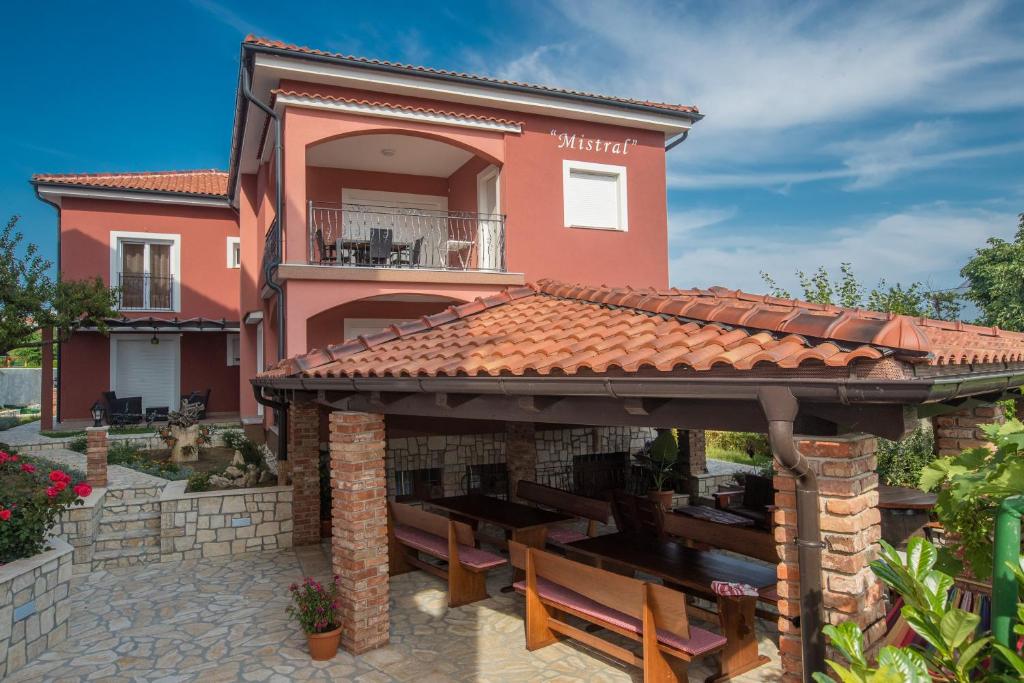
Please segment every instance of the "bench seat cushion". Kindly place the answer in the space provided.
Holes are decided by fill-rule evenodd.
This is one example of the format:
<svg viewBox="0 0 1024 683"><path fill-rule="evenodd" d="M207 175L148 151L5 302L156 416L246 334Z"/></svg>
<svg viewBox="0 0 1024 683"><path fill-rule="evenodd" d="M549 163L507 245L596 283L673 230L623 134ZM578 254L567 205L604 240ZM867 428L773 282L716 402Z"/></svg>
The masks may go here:
<svg viewBox="0 0 1024 683"><path fill-rule="evenodd" d="M546 540L554 544L561 545L568 544L588 539L587 535L571 527L561 526L552 526L547 528Z"/></svg>
<svg viewBox="0 0 1024 683"><path fill-rule="evenodd" d="M546 601L573 609L578 612L601 620L635 634L642 634L642 624L640 620L601 604L576 592L542 578L538 578L537 586L539 595ZM691 625L689 640L664 629L658 629L657 634L658 640L663 644L693 656L698 656L716 649L727 643L724 636ZM518 592L526 592L526 581L515 582L514 587Z"/></svg>
<svg viewBox="0 0 1024 683"><path fill-rule="evenodd" d="M444 560L448 560L448 542L445 538L416 528L397 524L394 528L394 535L401 543ZM459 545L459 560L462 565L478 571L486 571L506 564L506 559L493 553L465 545Z"/></svg>

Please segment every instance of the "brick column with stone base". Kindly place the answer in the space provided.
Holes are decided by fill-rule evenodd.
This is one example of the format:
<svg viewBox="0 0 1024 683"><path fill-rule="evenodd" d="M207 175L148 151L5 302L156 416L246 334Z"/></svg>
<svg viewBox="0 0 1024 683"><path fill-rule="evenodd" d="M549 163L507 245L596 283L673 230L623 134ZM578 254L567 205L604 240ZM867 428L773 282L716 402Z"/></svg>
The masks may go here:
<svg viewBox="0 0 1024 683"><path fill-rule="evenodd" d="M329 414L333 534L332 539L333 572L340 577L341 601L342 646L351 653L358 654L387 644L389 636L389 582L385 464L385 431L383 415L344 411L335 411Z"/></svg>
<svg viewBox="0 0 1024 683"><path fill-rule="evenodd" d="M822 554L822 585L825 623L835 624L848 620L856 622L865 632L866 645L872 652L885 632L884 616L886 608L881 585L868 566L877 556L877 542L881 536L878 489L876 438L862 434L823 438L797 437L798 447L817 476L820 493L820 521L822 540L825 544ZM795 480L790 474L780 473L775 476L775 537L781 563L777 566L779 601L780 651L784 682L802 681L800 630L788 619L800 615L799 571L796 545L796 513ZM839 657L830 651L828 657L835 659Z"/></svg>
<svg viewBox="0 0 1024 683"><path fill-rule="evenodd" d="M510 498L514 498L519 480L536 481L536 472L537 454L534 423L522 422L507 422L505 432L506 442L505 446L509 491Z"/></svg>
<svg viewBox="0 0 1024 683"><path fill-rule="evenodd" d="M998 405L977 406L934 418L935 453L940 456L958 455L965 449L988 445L987 438L980 428L980 425L997 422L1002 423L1005 419L1002 406Z"/></svg>
<svg viewBox="0 0 1024 683"><path fill-rule="evenodd" d="M108 439L109 426L87 427L86 432L86 480L93 487L106 487L108 479L107 475L108 453L109 444Z"/></svg>
<svg viewBox="0 0 1024 683"><path fill-rule="evenodd" d="M288 461L293 490L293 545L298 546L320 543L320 483L319 460L319 427L320 411L318 406L311 402L296 402L289 403L288 438Z"/></svg>

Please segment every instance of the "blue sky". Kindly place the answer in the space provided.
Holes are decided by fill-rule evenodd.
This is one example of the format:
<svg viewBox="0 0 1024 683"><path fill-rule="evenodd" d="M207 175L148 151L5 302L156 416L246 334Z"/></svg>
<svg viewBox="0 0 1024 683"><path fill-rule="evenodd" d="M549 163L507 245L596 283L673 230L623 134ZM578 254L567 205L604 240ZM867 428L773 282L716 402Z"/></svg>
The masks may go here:
<svg viewBox="0 0 1024 683"><path fill-rule="evenodd" d="M22 213L24 232L52 256L56 221L51 208L36 201L26 180L34 172L105 171L226 167L240 39L249 32L330 50L628 96L698 104L707 116L668 158L672 284L683 286L723 285L761 291L760 269L792 287L794 270L850 261L864 281L923 281L936 288L959 285L958 268L988 236L1012 237L1024 198L1024 2L709 3L581 2L364 3L182 0L161 3L72 2L18 3L5 9L5 38L0 47L6 106L0 108L0 214Z"/></svg>

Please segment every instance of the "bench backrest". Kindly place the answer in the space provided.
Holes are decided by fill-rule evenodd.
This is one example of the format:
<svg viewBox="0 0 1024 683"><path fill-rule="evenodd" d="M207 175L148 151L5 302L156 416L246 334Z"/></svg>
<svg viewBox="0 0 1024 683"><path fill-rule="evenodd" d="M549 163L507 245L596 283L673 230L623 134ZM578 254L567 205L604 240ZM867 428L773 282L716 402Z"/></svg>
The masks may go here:
<svg viewBox="0 0 1024 683"><path fill-rule="evenodd" d="M660 539L663 535L662 522L664 515L660 505L650 499L625 493L617 490L613 495L613 511L617 527L620 531L628 533L641 538L652 539Z"/></svg>
<svg viewBox="0 0 1024 683"><path fill-rule="evenodd" d="M686 609L686 595L659 584L648 583L568 559L563 556L509 541L510 560L514 567L527 571L527 582L532 576L545 579L610 608L642 621L645 602L652 613L658 628L665 629L685 638L689 638L689 627Z"/></svg>
<svg viewBox="0 0 1024 683"><path fill-rule="evenodd" d="M578 517L607 524L611 515L611 507L609 502L595 499L571 493L552 487L526 480L520 480L516 486L516 497Z"/></svg>
<svg viewBox="0 0 1024 683"><path fill-rule="evenodd" d="M393 523L418 529L448 539L449 523L453 524L456 531L456 538L459 545L475 546L475 536L471 527L464 523L451 520L444 516L426 511L406 504L389 501L388 504L391 518Z"/></svg>
<svg viewBox="0 0 1024 683"><path fill-rule="evenodd" d="M699 519L678 513L665 513L662 519L662 527L665 535L690 540L772 563L780 562L774 538L770 532L743 526L730 526Z"/></svg>

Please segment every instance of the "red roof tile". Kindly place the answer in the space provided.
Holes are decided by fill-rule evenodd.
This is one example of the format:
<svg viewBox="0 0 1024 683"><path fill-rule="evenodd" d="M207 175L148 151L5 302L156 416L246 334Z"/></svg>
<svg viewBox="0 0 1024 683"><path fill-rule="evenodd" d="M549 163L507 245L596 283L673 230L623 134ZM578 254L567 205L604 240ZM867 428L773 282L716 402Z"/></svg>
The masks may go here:
<svg viewBox="0 0 1024 683"><path fill-rule="evenodd" d="M700 116L698 107L691 105L674 104L652 101L601 95L575 90L494 78L466 73L400 63L330 52L287 43L280 41L249 35L242 44L259 46L303 54L329 57L357 62L365 64L402 69L423 74L456 77L488 84L516 86L556 94L582 96L620 104L636 105L676 112Z"/></svg>
<svg viewBox="0 0 1024 683"><path fill-rule="evenodd" d="M544 280L535 285L513 289L327 348L286 360L264 375L269 377L302 376L308 377L569 374L585 371L600 373L613 369L630 373L646 368L667 372L679 369L703 371L724 366L745 372L763 364L785 369L810 364L838 367L891 357L911 363L944 364L1024 361L1024 335L973 326L786 300L723 289L654 291L580 286Z"/></svg>
<svg viewBox="0 0 1024 683"><path fill-rule="evenodd" d="M374 107L384 107L412 112L471 119L479 121L485 121L505 125L523 126L523 122L508 119L482 115L423 107L416 107L383 101L373 101L364 99L346 98L337 96L288 90L274 89L270 91L274 96L283 95L316 99L322 101L346 103L359 106Z"/></svg>
<svg viewBox="0 0 1024 683"><path fill-rule="evenodd" d="M188 194L226 197L228 175L225 171L209 170L167 171L127 173L59 174L34 174L31 181L38 184L67 185L109 189L115 189Z"/></svg>

